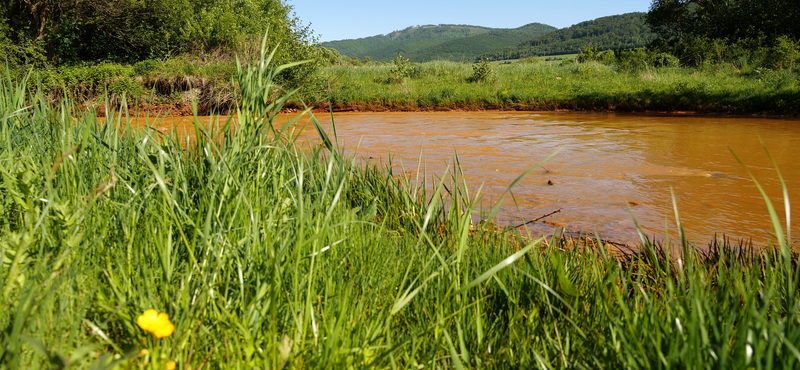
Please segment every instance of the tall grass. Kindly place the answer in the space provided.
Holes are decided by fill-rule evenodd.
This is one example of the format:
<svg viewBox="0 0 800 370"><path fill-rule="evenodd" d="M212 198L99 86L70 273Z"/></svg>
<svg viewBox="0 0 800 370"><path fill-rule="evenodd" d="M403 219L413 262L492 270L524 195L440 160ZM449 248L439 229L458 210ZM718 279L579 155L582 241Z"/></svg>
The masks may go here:
<svg viewBox="0 0 800 370"><path fill-rule="evenodd" d="M269 68L269 56L263 52L260 65L238 67L237 79L242 97L236 125L230 119L212 128L195 125L196 141L132 125L128 110L110 112L104 125L90 112L78 111L67 98L54 107L25 81L7 77L0 82L0 173L0 256L0 368L86 368L163 369L169 360L182 369L237 368L609 368L800 368L800 301L797 296L796 255L783 249L743 252L726 244L702 253L687 247L679 258L645 240L639 253L615 257L599 239L570 244L556 237L534 241L513 231L471 222L480 194L469 194L459 168L452 169L433 189L425 188L427 181L395 180L386 169L361 164L338 153L336 137L315 122L325 145L306 152L293 142L292 125L274 127L274 117L293 92L274 100L272 79L283 67ZM158 341L136 325L136 317L149 308L168 313L176 328L173 335Z"/></svg>

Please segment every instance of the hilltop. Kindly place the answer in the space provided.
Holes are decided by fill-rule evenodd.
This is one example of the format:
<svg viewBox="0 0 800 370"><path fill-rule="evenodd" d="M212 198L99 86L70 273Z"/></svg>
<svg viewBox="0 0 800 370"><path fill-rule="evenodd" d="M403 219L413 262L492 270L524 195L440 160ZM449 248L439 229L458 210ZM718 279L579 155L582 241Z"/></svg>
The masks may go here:
<svg viewBox="0 0 800 370"><path fill-rule="evenodd" d="M467 37L484 33L491 31L491 28L466 25L426 25L410 27L384 35L378 35L364 38L324 42L321 46L337 50L340 54L351 57L357 57L363 59L367 57L377 61L387 61L395 57L399 52L405 55L419 51L442 43L450 40Z"/></svg>
<svg viewBox="0 0 800 370"><path fill-rule="evenodd" d="M450 40L406 55L413 62L424 62L438 59L463 62L471 62L483 54L488 53L503 47L510 47L532 38L550 33L557 30L555 27L539 23L532 23L521 27L512 29L493 29L487 32L467 37Z"/></svg>
<svg viewBox="0 0 800 370"><path fill-rule="evenodd" d="M557 30L554 27L538 23L533 23L518 28L510 29L503 29L466 25L431 25L411 27L384 35L379 35L363 38L325 42L320 45L337 50L340 54L351 57L357 57L363 59L367 57L377 61L388 61L395 57L398 52L416 62L422 62L439 59L459 61L471 61L480 55L494 50L498 47L513 46L523 41Z"/></svg>
<svg viewBox="0 0 800 370"><path fill-rule="evenodd" d="M618 49L626 49L644 47L657 37L645 24L646 13L637 12L598 18L594 20L579 23L575 25L533 38L513 47L498 48L481 56L495 60L519 59L527 57L579 53L584 46L593 46L601 50Z"/></svg>

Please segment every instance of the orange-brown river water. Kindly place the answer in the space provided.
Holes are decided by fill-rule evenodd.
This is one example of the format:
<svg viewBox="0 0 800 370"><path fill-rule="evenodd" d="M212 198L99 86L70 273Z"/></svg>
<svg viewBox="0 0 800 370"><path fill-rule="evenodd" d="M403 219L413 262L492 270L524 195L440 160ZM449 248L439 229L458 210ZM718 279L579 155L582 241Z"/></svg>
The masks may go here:
<svg viewBox="0 0 800 370"><path fill-rule="evenodd" d="M502 223L519 224L557 210L562 211L527 227L534 232L552 232L554 227L563 227L568 232L598 233L605 238L635 245L638 237L629 207L648 236L663 238L667 227L673 238L677 235L670 191L674 189L678 206L687 235L692 242L702 245L713 239L715 234L724 234L734 239L745 238L762 245L770 242L772 230L767 208L755 185L730 152L729 147L746 163L768 193L783 221L784 210L780 184L761 143L769 149L785 179L794 209L799 210L800 190L800 119L640 114L485 112L439 112L433 113L337 113L335 117L339 140L349 154L369 159L373 163L386 162L389 156L393 157L395 175L402 172L401 163L413 178L420 156L429 173L440 175L453 164L454 152L458 154L471 191L482 185L487 211L515 178L548 155L560 151L541 168L532 172L513 188L513 197L504 202L499 219ZM316 133L307 118L299 121L306 124L300 140L316 140ZM792 226L795 249L800 249L800 228ZM330 118L327 114L318 116L330 133ZM159 126L166 128L174 124L169 119Z"/></svg>

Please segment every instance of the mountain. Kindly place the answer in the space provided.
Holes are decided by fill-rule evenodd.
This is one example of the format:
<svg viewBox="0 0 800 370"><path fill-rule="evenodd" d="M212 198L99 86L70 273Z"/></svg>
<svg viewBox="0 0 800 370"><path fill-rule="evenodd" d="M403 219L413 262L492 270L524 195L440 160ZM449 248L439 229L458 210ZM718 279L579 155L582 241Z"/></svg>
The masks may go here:
<svg viewBox="0 0 800 370"><path fill-rule="evenodd" d="M488 32L491 28L463 25L427 25L407 28L403 30L392 32L386 35L380 35L363 38L325 42L320 46L337 50L342 55L361 58L369 57L377 61L387 61L393 59L399 51L404 55L425 49L453 39L462 38Z"/></svg>
<svg viewBox="0 0 800 370"><path fill-rule="evenodd" d="M483 54L482 56L494 60L518 59L527 57L579 53L584 46L593 46L601 50L635 48L645 46L656 38L656 34L650 31L645 22L646 13L637 12L600 18L584 22L540 36L531 39L513 47L500 48L494 51Z"/></svg>
<svg viewBox="0 0 800 370"><path fill-rule="evenodd" d="M451 40L405 55L410 60L416 62L422 62L439 59L444 60L472 62L481 55L503 47L511 47L531 38L549 33L558 30L554 27L539 23L532 23L515 29L495 29L476 35Z"/></svg>
<svg viewBox="0 0 800 370"><path fill-rule="evenodd" d="M322 46L336 50L341 54L346 56L363 58L368 57L377 61L388 61L394 58L399 52L413 61L418 62L440 59L463 61L472 61L479 55L493 50L499 47L516 45L525 40L556 30L555 27L535 23L513 29L497 29L485 27L464 25L432 25L411 27L384 35L380 35L357 39L323 42Z"/></svg>

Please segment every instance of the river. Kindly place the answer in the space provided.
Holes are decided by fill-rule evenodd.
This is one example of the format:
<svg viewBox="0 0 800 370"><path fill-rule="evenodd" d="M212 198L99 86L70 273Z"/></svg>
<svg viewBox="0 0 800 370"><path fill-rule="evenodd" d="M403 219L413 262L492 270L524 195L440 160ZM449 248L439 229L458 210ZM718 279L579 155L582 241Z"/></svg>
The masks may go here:
<svg viewBox="0 0 800 370"><path fill-rule="evenodd" d="M557 210L561 211L527 226L524 231L546 235L558 227L569 233L598 233L604 238L635 245L639 239L631 212L647 235L662 239L666 235L677 236L670 188L674 191L683 224L690 241L702 246L718 236L751 240L758 245L768 244L774 239L768 210L756 186L731 153L731 149L745 162L767 192L783 221L784 213L781 185L762 144L768 148L784 178L795 210L800 196L800 157L797 146L800 141L800 119L788 119L692 115L586 113L474 112L429 112L425 113L336 113L335 120L340 142L348 155L354 155L374 163L387 163L392 156L395 176L404 172L414 179L421 154L423 166L431 174L441 176L448 167L452 168L457 152L471 192L483 185L484 208L488 209L518 176L551 154L557 152L553 158L521 180L503 204L498 221L505 224L521 224ZM315 140L315 131L306 118L302 120L306 125L300 140ZM792 226L795 249L800 249L800 229ZM318 118L330 133L330 115L319 113Z"/></svg>

